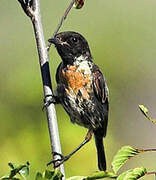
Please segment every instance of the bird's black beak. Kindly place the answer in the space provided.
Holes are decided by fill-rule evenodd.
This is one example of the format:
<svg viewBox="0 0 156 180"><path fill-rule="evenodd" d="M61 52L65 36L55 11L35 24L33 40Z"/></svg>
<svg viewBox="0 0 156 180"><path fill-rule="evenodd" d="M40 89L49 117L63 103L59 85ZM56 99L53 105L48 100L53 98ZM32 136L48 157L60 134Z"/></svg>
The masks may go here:
<svg viewBox="0 0 156 180"><path fill-rule="evenodd" d="M55 37L50 39L47 41L55 45L56 47L61 46L69 46L70 48L70 46L67 42L61 41L61 39L57 37L58 38Z"/></svg>
<svg viewBox="0 0 156 180"><path fill-rule="evenodd" d="M55 45L61 44L60 43L59 39L55 38L52 38L47 41L51 43Z"/></svg>

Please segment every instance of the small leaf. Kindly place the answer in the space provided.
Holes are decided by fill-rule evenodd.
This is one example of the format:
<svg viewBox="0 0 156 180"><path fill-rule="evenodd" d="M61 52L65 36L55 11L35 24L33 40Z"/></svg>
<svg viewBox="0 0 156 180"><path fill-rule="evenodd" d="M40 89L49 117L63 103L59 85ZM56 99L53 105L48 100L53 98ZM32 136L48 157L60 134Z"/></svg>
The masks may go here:
<svg viewBox="0 0 156 180"><path fill-rule="evenodd" d="M136 180L145 175L147 172L145 168L141 167L142 168L137 168L130 170L127 171L122 173L122 174L118 176L117 180Z"/></svg>
<svg viewBox="0 0 156 180"><path fill-rule="evenodd" d="M62 180L63 175L62 174L58 168L52 171L48 170L44 170L46 171L44 172L42 177L44 178L42 179L51 180Z"/></svg>
<svg viewBox="0 0 156 180"><path fill-rule="evenodd" d="M62 174L58 168L54 170L54 174L53 175L52 180L62 180L63 175Z"/></svg>
<svg viewBox="0 0 156 180"><path fill-rule="evenodd" d="M11 180L9 179L14 180L18 180L20 179L13 176L17 176L15 175L20 174L25 180L26 178L29 174L29 162L26 162L26 164L20 165L16 165L13 163L9 162L8 164L11 169L12 169L9 173L9 175L1 177L0 180L4 180L8 179Z"/></svg>
<svg viewBox="0 0 156 180"><path fill-rule="evenodd" d="M29 162L28 162L24 165L23 166L21 170L19 170L19 174L25 179L28 177L29 173Z"/></svg>
<svg viewBox="0 0 156 180"><path fill-rule="evenodd" d="M74 4L74 7L77 9L81 9L83 7L84 3L85 0L76 0Z"/></svg>
<svg viewBox="0 0 156 180"><path fill-rule="evenodd" d="M45 178L43 178L41 173L39 172L37 172L35 179L36 180L43 180Z"/></svg>
<svg viewBox="0 0 156 180"><path fill-rule="evenodd" d="M13 168L14 170L15 166L13 163L9 162L8 165L12 170Z"/></svg>
<svg viewBox="0 0 156 180"><path fill-rule="evenodd" d="M125 146L121 148L114 157L112 163L112 168L115 173L119 172L118 171L127 160L136 155L140 153L141 151L137 149L135 149L129 146Z"/></svg>
<svg viewBox="0 0 156 180"><path fill-rule="evenodd" d="M54 175L54 171L46 170L45 171L43 174L43 177L47 179L51 179Z"/></svg>
<svg viewBox="0 0 156 180"><path fill-rule="evenodd" d="M21 175L25 180L29 174L29 168L27 167L23 167L19 172L20 176Z"/></svg>
<svg viewBox="0 0 156 180"><path fill-rule="evenodd" d="M20 174L25 180L26 178L29 174L29 162L26 162L26 164L19 165L15 165L15 164L10 162L9 164L8 162L8 164L12 170L10 172L9 177L8 175L9 179L14 179L12 178L18 174Z"/></svg>
<svg viewBox="0 0 156 180"><path fill-rule="evenodd" d="M96 179L109 178L107 177L111 178L115 178L118 176L116 175L115 174L111 172L100 171L96 173L95 173L92 175L85 178L83 179L86 180L94 180Z"/></svg>
<svg viewBox="0 0 156 180"><path fill-rule="evenodd" d="M156 124L156 119L155 119L151 117L150 116L148 113L148 109L143 105L139 105L139 108L145 117L153 123Z"/></svg>
<svg viewBox="0 0 156 180"><path fill-rule="evenodd" d="M0 180L5 180L9 179L9 176L7 175L0 177Z"/></svg>
<svg viewBox="0 0 156 180"><path fill-rule="evenodd" d="M8 177L4 177L6 176L2 177L1 176L0 180L21 180L18 178L11 178L11 179Z"/></svg>
<svg viewBox="0 0 156 180"><path fill-rule="evenodd" d="M143 105L139 105L139 107L142 113L147 117L148 111L148 109Z"/></svg>
<svg viewBox="0 0 156 180"><path fill-rule="evenodd" d="M71 177L66 179L67 180L84 180L85 177L83 176L75 176Z"/></svg>

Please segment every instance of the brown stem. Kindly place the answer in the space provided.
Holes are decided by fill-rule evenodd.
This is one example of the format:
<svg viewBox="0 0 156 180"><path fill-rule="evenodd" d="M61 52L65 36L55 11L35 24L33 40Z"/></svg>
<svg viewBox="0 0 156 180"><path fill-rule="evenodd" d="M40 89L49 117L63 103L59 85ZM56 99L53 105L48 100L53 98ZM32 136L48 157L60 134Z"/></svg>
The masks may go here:
<svg viewBox="0 0 156 180"><path fill-rule="evenodd" d="M156 175L156 172L152 171L154 172L148 172L144 175Z"/></svg>
<svg viewBox="0 0 156 180"><path fill-rule="evenodd" d="M139 149L139 151L144 152L152 152L156 151L156 149L154 148L150 149Z"/></svg>

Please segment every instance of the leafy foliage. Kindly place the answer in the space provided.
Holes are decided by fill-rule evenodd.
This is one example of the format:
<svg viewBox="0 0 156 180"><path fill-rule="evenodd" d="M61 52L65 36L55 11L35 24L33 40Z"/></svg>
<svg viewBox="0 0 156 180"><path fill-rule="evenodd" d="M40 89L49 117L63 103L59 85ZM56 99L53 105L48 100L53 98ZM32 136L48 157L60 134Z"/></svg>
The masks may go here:
<svg viewBox="0 0 156 180"><path fill-rule="evenodd" d="M84 180L85 177L83 176L74 176L72 177L66 179L68 180Z"/></svg>
<svg viewBox="0 0 156 180"><path fill-rule="evenodd" d="M121 148L114 157L112 163L112 168L115 173L119 172L118 171L127 160L132 157L138 154L139 153L141 152L137 149L133 148L130 146L125 146Z"/></svg>
<svg viewBox="0 0 156 180"><path fill-rule="evenodd" d="M93 180L97 179L110 178L115 178L118 176L111 172L98 171L100 172L97 172L89 176L84 177L86 176L76 176L68 178L67 180Z"/></svg>
<svg viewBox="0 0 156 180"><path fill-rule="evenodd" d="M92 175L85 178L83 179L86 180L92 180L96 179L109 178L115 178L118 176L111 172L98 171L100 172L95 173Z"/></svg>
<svg viewBox="0 0 156 180"><path fill-rule="evenodd" d="M0 178L0 180L21 180L18 178L14 176L20 175L24 180L26 180L29 174L29 164L30 166L29 162L25 162L27 163L23 165L16 165L12 163L10 163L8 164L12 170L10 171L9 175L4 176ZM59 170L60 169L56 169L52 171L49 170L45 170L43 173L37 172L35 179L36 180L61 180L63 176Z"/></svg>
<svg viewBox="0 0 156 180"><path fill-rule="evenodd" d="M141 152L145 152L143 150L139 150L131 147L132 146L125 146L121 148L114 157L112 164L112 167L115 173L115 174L112 172L108 172L100 171L93 174L89 176L74 176L66 179L69 180L92 180L108 178L119 180L136 180L145 175L156 174L156 172L147 172L146 168L142 167L137 168L128 170L124 172L119 175L116 174L120 168L129 158L133 157ZM11 170L9 174L0 178L0 180L21 180L17 177L14 176L19 175L25 180L27 180L27 178L29 174L29 164L27 161L26 164L18 165L11 163L7 164L10 166ZM38 172L36 174L35 180L62 180L63 175L62 174L58 168L54 169L56 170L51 171L47 169L42 173ZM155 151L155 149L152 150Z"/></svg>
<svg viewBox="0 0 156 180"><path fill-rule="evenodd" d="M137 168L130 170L127 171L122 173L122 174L118 176L117 180L136 180L145 175L147 171L146 170L145 168L141 167L142 168Z"/></svg>
<svg viewBox="0 0 156 180"><path fill-rule="evenodd" d="M61 180L63 176L59 170L60 169L56 169L52 171L48 170L45 170L43 174L39 172L37 172L35 180Z"/></svg>
<svg viewBox="0 0 156 180"><path fill-rule="evenodd" d="M29 164L30 166L29 162L26 162L26 164L18 165L16 165L12 163L8 163L9 167L12 169L9 174L9 175L4 176L0 178L0 180L5 180L9 179L14 180L18 180L19 178L14 177L18 174L22 176L24 180L25 179L26 179L29 174Z"/></svg>

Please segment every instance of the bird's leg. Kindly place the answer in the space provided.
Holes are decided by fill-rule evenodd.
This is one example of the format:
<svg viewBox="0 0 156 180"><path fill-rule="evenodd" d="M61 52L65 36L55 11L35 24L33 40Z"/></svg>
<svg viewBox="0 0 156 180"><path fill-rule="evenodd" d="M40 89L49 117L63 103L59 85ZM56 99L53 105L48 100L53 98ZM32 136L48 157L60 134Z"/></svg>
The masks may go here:
<svg viewBox="0 0 156 180"><path fill-rule="evenodd" d="M87 143L91 140L93 132L94 131L90 130L87 132L87 134L83 142L75 149L69 154L67 156L63 156L63 155L56 152L53 152L53 154L61 156L60 157L60 159L53 160L48 163L47 165L49 165L53 163L55 168L60 166L60 165L66 161L74 154L80 149Z"/></svg>

